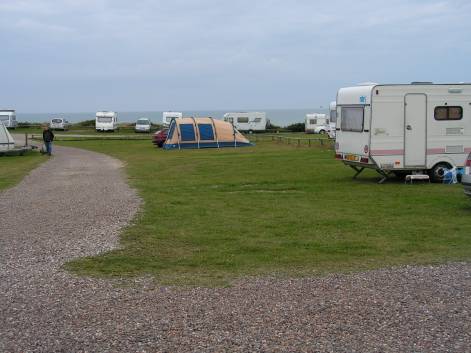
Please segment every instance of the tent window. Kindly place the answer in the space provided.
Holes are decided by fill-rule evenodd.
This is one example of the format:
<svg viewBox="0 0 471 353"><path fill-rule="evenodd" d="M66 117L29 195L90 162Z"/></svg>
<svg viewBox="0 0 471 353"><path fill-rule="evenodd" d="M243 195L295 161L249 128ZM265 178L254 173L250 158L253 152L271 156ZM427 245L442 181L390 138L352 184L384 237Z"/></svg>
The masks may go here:
<svg viewBox="0 0 471 353"><path fill-rule="evenodd" d="M214 140L214 136L213 127L211 124L198 124L199 133L200 137L200 140Z"/></svg>
<svg viewBox="0 0 471 353"><path fill-rule="evenodd" d="M170 127L168 133L168 140L171 140L173 137L174 132L176 124L177 123L173 122Z"/></svg>
<svg viewBox="0 0 471 353"><path fill-rule="evenodd" d="M180 124L181 140L184 141L194 141L196 140L195 136L194 125L192 124Z"/></svg>

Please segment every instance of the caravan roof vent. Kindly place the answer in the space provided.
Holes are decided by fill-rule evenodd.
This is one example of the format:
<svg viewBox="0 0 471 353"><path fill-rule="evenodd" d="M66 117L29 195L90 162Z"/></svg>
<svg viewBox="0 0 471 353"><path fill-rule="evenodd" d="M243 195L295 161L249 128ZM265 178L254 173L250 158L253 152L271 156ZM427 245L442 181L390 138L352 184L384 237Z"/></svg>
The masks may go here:
<svg viewBox="0 0 471 353"><path fill-rule="evenodd" d="M414 81L410 83L413 85L427 85L434 84L433 82L425 81Z"/></svg>

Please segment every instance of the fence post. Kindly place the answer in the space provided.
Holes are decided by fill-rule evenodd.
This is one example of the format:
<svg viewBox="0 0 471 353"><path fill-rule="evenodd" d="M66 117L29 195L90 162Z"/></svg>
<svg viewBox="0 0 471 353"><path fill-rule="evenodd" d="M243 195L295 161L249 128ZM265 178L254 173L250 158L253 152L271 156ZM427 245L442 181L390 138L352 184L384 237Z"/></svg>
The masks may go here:
<svg viewBox="0 0 471 353"><path fill-rule="evenodd" d="M310 148L311 146L311 140L309 137L308 142Z"/></svg>
<svg viewBox="0 0 471 353"><path fill-rule="evenodd" d="M300 138L298 138L298 148L300 145Z"/></svg>
<svg viewBox="0 0 471 353"><path fill-rule="evenodd" d="M324 143L323 144L323 139L320 139L321 145L322 147Z"/></svg>

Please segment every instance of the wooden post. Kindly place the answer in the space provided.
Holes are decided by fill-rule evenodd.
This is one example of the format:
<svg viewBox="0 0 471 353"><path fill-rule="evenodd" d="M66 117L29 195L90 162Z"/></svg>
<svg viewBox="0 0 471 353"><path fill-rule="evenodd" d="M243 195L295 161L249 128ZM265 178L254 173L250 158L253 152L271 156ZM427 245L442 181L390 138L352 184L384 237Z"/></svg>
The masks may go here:
<svg viewBox="0 0 471 353"><path fill-rule="evenodd" d="M308 142L310 148L311 146L311 140L309 137Z"/></svg>

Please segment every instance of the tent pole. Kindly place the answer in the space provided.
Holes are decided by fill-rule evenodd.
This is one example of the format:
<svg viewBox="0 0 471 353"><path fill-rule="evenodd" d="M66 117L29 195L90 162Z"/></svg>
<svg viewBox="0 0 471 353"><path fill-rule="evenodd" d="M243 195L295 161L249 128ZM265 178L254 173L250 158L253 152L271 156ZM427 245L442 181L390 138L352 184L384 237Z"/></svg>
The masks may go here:
<svg viewBox="0 0 471 353"><path fill-rule="evenodd" d="M197 139L198 150L199 148L200 150L200 139L199 130L198 130L196 121L194 117L192 117L192 119L194 123L194 128Z"/></svg>

